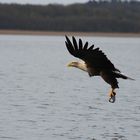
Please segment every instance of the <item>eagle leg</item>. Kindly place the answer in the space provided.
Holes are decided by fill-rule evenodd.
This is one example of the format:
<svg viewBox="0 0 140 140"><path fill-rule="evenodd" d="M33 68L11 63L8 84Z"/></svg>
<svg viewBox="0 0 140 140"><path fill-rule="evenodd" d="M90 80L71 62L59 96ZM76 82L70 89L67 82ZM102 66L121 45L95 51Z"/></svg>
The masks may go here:
<svg viewBox="0 0 140 140"><path fill-rule="evenodd" d="M116 99L115 95L116 97L116 93L113 91L116 89L111 88L111 90L109 94L109 98L110 96L109 101L110 103L114 103Z"/></svg>

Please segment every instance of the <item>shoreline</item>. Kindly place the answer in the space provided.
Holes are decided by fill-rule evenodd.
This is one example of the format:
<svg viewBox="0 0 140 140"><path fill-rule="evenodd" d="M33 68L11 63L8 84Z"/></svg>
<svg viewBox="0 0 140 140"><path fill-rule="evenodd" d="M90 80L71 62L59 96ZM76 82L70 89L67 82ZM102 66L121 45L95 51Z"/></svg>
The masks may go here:
<svg viewBox="0 0 140 140"><path fill-rule="evenodd" d="M4 30L0 29L0 35L42 35L46 36L44 35L51 36L63 36L67 35L71 36L75 35L73 36L96 36L111 37L140 37L140 33L113 33L97 32L67 32L61 31L63 32L57 31L59 32L55 31L38 31L22 30Z"/></svg>

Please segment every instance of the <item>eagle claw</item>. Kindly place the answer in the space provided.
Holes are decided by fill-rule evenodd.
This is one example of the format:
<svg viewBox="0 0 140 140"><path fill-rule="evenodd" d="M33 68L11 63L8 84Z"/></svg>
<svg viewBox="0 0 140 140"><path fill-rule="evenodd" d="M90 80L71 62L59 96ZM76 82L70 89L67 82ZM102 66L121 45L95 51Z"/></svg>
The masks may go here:
<svg viewBox="0 0 140 140"><path fill-rule="evenodd" d="M110 103L114 103L116 99L115 95L117 94L114 92L113 92L110 97L109 100Z"/></svg>

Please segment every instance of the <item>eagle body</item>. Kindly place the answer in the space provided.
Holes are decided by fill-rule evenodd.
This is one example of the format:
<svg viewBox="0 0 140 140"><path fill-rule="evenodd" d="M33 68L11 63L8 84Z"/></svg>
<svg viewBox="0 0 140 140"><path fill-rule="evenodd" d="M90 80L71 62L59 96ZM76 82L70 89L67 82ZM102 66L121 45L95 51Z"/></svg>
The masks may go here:
<svg viewBox="0 0 140 140"><path fill-rule="evenodd" d="M99 48L94 48L94 45L88 46L88 42L87 41L84 45L81 39L78 40L80 41L76 41L75 37L72 37L72 42L66 35L66 39L65 43L68 50L70 54L78 58L83 60L81 61L76 61L69 63L68 67L75 67L89 73L90 78L92 76L101 76L105 82L111 85L111 91L109 95L110 96L110 100L109 101L113 103L114 101L115 103L115 97L116 93L113 91L117 88L119 88L117 78L128 79L134 80L133 79L126 76L122 74L121 74L120 70L115 67L114 65L107 57Z"/></svg>

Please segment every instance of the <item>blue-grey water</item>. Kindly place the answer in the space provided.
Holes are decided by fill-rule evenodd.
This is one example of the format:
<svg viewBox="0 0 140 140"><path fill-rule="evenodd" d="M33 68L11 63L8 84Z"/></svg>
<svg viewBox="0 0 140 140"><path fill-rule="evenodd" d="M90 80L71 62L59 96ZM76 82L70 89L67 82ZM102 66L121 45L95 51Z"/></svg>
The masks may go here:
<svg viewBox="0 0 140 140"><path fill-rule="evenodd" d="M77 59L70 55L66 49L64 42L65 40L64 36L40 36L6 35L0 35L0 140L133 140L140 140L140 38L122 37L82 37L83 41L88 41L103 50L115 65L118 68L127 75L137 80L134 81L119 79L119 89L117 89L117 99L114 104L108 103L108 94L110 87L99 77L89 78L87 73L81 71L73 68L67 68L66 66L69 61Z"/></svg>

